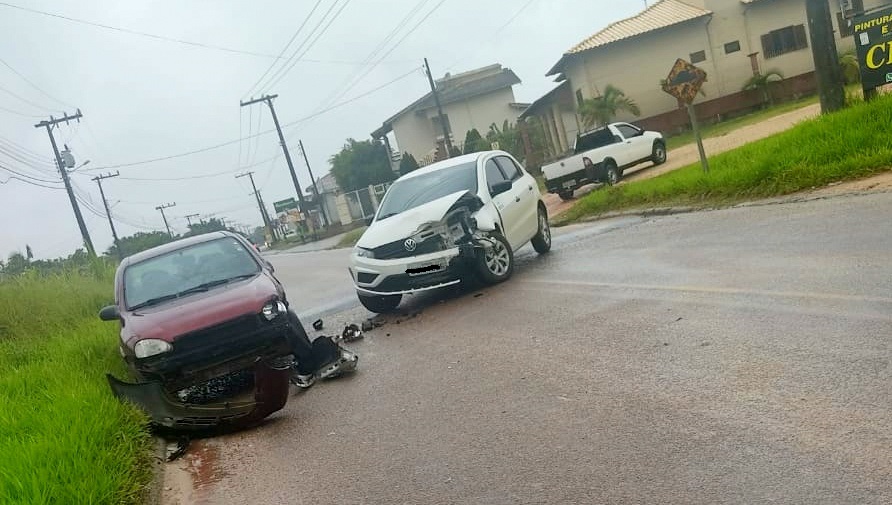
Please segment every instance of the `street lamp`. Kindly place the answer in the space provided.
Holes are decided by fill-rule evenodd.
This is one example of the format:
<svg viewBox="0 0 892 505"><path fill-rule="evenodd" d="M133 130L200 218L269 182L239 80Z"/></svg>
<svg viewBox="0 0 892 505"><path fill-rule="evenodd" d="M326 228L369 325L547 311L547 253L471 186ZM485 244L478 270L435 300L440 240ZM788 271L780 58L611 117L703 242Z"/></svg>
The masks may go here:
<svg viewBox="0 0 892 505"><path fill-rule="evenodd" d="M70 171L70 172L74 172L83 167L87 165L92 161L90 160L86 160L75 168L71 170Z"/></svg>

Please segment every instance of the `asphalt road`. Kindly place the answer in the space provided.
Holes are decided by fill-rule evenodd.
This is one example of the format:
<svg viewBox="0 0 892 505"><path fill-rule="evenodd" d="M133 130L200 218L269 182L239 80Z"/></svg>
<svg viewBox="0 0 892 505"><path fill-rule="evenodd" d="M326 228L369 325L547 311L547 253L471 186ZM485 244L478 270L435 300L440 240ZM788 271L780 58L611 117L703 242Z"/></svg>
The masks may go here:
<svg viewBox="0 0 892 505"><path fill-rule="evenodd" d="M168 503L422 504L717 503L884 504L892 502L892 327L892 193L652 218L627 218L564 230L550 255L538 258L528 247L519 256L514 278L502 286L463 293L412 298L406 305L409 316L396 317L351 347L361 355L359 373L295 393L287 407L258 429L194 443L187 456L167 468ZM343 309L326 317L327 329L368 315L354 304L327 300L351 292L343 263L345 251L275 257L274 263L293 294L312 305Z"/></svg>

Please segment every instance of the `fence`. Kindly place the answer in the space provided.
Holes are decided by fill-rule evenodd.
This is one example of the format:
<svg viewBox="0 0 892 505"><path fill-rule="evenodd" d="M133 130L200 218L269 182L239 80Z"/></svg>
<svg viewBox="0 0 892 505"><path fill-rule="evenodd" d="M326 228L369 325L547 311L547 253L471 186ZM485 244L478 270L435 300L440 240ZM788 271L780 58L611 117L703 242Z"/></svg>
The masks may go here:
<svg viewBox="0 0 892 505"><path fill-rule="evenodd" d="M343 195L346 208L346 212L340 212L342 224L348 224L355 221L364 220L374 215L382 198L391 184L392 183L386 183L372 186L354 191L345 193Z"/></svg>

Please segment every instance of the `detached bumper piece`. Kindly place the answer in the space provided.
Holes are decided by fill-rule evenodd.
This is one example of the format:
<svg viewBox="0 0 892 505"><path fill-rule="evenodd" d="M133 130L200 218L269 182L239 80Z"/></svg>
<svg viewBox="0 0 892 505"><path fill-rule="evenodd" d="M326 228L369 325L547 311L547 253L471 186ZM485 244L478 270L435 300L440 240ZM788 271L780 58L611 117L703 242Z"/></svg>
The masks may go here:
<svg viewBox="0 0 892 505"><path fill-rule="evenodd" d="M153 424L161 427L178 430L204 430L226 426L245 426L260 420L284 407L288 397L291 369L290 362L280 364L257 363L254 370L254 396L252 400L221 401L217 403L196 404L184 403L166 391L160 382L130 383L122 381L109 374L106 375L112 391L119 400L131 402L149 415Z"/></svg>

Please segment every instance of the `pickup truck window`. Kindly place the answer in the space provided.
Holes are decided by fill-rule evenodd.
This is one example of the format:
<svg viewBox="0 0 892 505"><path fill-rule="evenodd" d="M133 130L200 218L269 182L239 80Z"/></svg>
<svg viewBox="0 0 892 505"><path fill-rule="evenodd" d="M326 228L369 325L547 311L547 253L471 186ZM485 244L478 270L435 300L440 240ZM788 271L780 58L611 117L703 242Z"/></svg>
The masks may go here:
<svg viewBox="0 0 892 505"><path fill-rule="evenodd" d="M512 181L516 181L522 177L522 173L519 167L510 158L503 156L499 156L495 158L495 159L498 164L501 168L505 176Z"/></svg>
<svg viewBox="0 0 892 505"><path fill-rule="evenodd" d="M578 154L609 145L614 143L617 141L614 136L608 128L605 127L579 136L576 144L575 153Z"/></svg>
<svg viewBox="0 0 892 505"><path fill-rule="evenodd" d="M493 192L493 186L497 183L510 180L504 174L494 159L491 159L486 162L485 168L486 182L491 195Z"/></svg>
<svg viewBox="0 0 892 505"><path fill-rule="evenodd" d="M629 125L617 125L616 127L626 139L634 137L639 136L641 132L636 128Z"/></svg>

